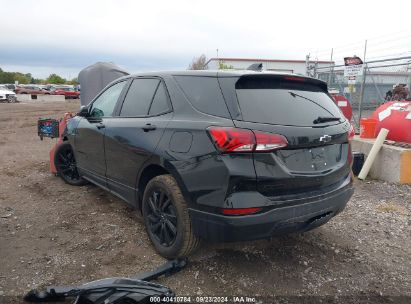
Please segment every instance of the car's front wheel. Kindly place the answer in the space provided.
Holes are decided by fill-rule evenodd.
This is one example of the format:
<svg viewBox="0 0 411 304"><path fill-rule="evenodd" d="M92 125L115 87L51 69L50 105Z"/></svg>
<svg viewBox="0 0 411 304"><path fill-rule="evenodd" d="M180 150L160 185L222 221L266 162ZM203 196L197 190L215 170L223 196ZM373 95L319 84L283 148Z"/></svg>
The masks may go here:
<svg viewBox="0 0 411 304"><path fill-rule="evenodd" d="M7 102L10 103L16 103L17 101L16 97L13 95L9 95L7 98Z"/></svg>
<svg viewBox="0 0 411 304"><path fill-rule="evenodd" d="M67 141L57 146L54 159L55 163L55 166L57 170L57 174L68 184L78 186L84 185L88 182L81 177L80 178L77 168L74 153L71 146Z"/></svg>
<svg viewBox="0 0 411 304"><path fill-rule="evenodd" d="M187 206L180 189L175 180L171 175L162 175L154 178L147 184L144 194L142 206L142 211L147 232L157 252L165 258L170 259L189 256L198 246L200 240L194 235Z"/></svg>

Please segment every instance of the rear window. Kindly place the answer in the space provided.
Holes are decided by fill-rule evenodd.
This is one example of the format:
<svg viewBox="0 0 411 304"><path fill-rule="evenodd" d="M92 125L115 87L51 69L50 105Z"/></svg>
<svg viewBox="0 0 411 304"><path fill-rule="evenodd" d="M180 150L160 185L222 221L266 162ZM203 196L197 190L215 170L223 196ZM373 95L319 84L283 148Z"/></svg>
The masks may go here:
<svg viewBox="0 0 411 304"><path fill-rule="evenodd" d="M223 117L230 118L227 107L223 98L220 87L218 81L217 77L189 76L175 76L176 81L180 86L192 105L198 110L204 113L217 116Z"/></svg>
<svg viewBox="0 0 411 304"><path fill-rule="evenodd" d="M319 117L335 117L342 118L340 111L331 98L323 90L320 86L308 82L300 81L289 81L281 79L266 79L257 77L248 79L240 78L236 85L236 92L239 104L244 121L272 124L299 126L313 126L315 120ZM339 123L336 121L319 124L316 126Z"/></svg>

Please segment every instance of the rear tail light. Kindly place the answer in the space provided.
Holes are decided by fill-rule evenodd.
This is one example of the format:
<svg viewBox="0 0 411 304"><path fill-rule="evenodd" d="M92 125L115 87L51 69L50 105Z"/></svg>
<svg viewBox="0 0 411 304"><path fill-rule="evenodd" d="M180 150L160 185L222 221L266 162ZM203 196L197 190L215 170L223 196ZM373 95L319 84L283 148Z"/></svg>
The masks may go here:
<svg viewBox="0 0 411 304"><path fill-rule="evenodd" d="M212 138L214 143L218 149L222 152L226 153L231 152L252 152L254 148L255 144L255 138L253 133L251 130L243 129L232 128L220 127L209 127L208 131Z"/></svg>
<svg viewBox="0 0 411 304"><path fill-rule="evenodd" d="M222 213L226 215L247 215L254 214L262 210L262 208L258 207L254 207L250 208L228 208L222 209Z"/></svg>
<svg viewBox="0 0 411 304"><path fill-rule="evenodd" d="M266 133L258 131L254 131L254 133L256 137L256 144L255 151L269 151L286 147L288 145L288 141L287 140L284 136L276 134Z"/></svg>
<svg viewBox="0 0 411 304"><path fill-rule="evenodd" d="M208 127L208 131L213 142L219 151L223 153L238 152L262 152L271 151L286 147L288 143L287 139L281 135L256 131L245 129L226 127Z"/></svg>

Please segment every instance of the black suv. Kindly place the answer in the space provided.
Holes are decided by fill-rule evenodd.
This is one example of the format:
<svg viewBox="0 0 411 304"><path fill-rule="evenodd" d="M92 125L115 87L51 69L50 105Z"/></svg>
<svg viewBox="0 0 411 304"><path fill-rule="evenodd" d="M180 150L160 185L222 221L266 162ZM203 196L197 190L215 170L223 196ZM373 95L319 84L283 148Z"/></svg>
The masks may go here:
<svg viewBox="0 0 411 304"><path fill-rule="evenodd" d="M352 155L349 141L350 125L329 96L325 82L303 76L249 71L185 71L173 72L145 73L121 78L108 85L88 106L81 109L77 116L70 120L65 131L64 142L56 151L55 164L60 175L68 184L79 185L89 181L116 195L142 211L148 234L157 251L166 258L187 256L197 247L201 239L223 242L261 239L284 233L306 231L323 224L343 210L353 192L351 169Z"/></svg>

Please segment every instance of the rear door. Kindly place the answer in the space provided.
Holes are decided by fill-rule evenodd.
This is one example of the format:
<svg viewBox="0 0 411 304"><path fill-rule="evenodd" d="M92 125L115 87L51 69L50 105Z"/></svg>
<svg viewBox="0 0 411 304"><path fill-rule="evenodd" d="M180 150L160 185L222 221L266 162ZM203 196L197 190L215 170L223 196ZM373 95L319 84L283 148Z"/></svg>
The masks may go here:
<svg viewBox="0 0 411 304"><path fill-rule="evenodd" d="M248 75L240 77L235 83L235 95L238 103L239 111L233 122L237 127L277 134L286 137L288 144L286 148L273 151L253 154L259 192L269 196L290 195L305 192L316 191L343 182L349 173L350 169L348 158L349 152L348 136L349 124L326 91L326 86L321 82L302 77L269 75Z"/></svg>
<svg viewBox="0 0 411 304"><path fill-rule="evenodd" d="M107 168L106 174L109 188L111 189L130 203L134 203L135 201L137 178L138 174L144 163L153 153L166 127L172 116L172 108L166 88L162 80L158 78L135 78L131 84L125 97L121 107L116 116L106 124L105 145Z"/></svg>

